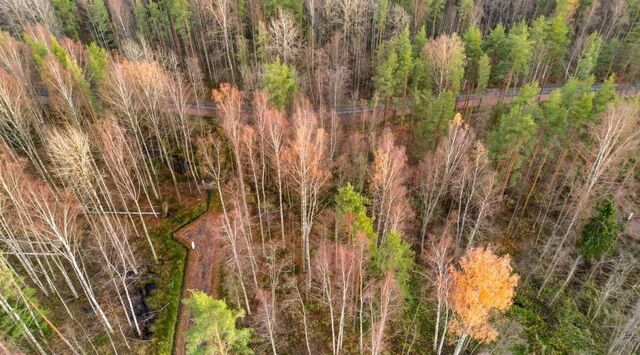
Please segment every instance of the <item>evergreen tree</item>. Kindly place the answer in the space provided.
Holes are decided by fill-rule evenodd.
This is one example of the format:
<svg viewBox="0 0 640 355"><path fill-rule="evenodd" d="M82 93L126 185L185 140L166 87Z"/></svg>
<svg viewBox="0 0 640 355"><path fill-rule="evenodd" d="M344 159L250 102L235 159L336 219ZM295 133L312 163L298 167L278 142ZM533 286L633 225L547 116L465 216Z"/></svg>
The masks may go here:
<svg viewBox="0 0 640 355"><path fill-rule="evenodd" d="M298 23L302 23L304 14L304 2L301 0L266 0L262 2L263 9L266 16L267 22L277 17L279 11L290 12Z"/></svg>
<svg viewBox="0 0 640 355"><path fill-rule="evenodd" d="M621 44L619 39L615 38L610 38L604 45L599 55L595 70L596 74L599 78L603 78L609 76L611 72L620 72L620 61L615 59L619 56L616 55L621 52Z"/></svg>
<svg viewBox="0 0 640 355"><path fill-rule="evenodd" d="M389 9L389 0L381 0L376 10L374 17L375 35L373 36L374 44L374 48L381 42L387 22L388 13Z"/></svg>
<svg viewBox="0 0 640 355"><path fill-rule="evenodd" d="M88 57L87 70L87 74L89 79L91 83L94 88L100 88L103 80L105 76L106 69L108 65L109 61L109 55L107 51L99 46L93 41L87 48Z"/></svg>
<svg viewBox="0 0 640 355"><path fill-rule="evenodd" d="M79 39L79 32L78 11L76 3L72 0L52 0L51 2L53 5L56 15L60 21L62 25L63 31L66 36L75 39Z"/></svg>
<svg viewBox="0 0 640 355"><path fill-rule="evenodd" d="M444 12L445 4L444 0L427 0L427 20L430 25L431 29L431 35L435 37L437 33L437 28L441 21L441 18Z"/></svg>
<svg viewBox="0 0 640 355"><path fill-rule="evenodd" d="M190 35L190 25L191 13L188 0L165 0L165 6L167 13L170 18L174 28L178 35L185 36L185 37Z"/></svg>
<svg viewBox="0 0 640 355"><path fill-rule="evenodd" d="M550 93L548 100L542 104L542 114L538 116L537 124L542 131L542 139L549 146L561 147L566 139L566 134L568 126L568 110L562 105L562 94L561 90L557 89Z"/></svg>
<svg viewBox="0 0 640 355"><path fill-rule="evenodd" d="M509 47L507 44L507 39L504 26L500 23L491 31L485 40L484 47L487 54L490 57L492 65L492 73L490 81L492 83L497 83L503 80L510 68L510 64L508 60L509 54Z"/></svg>
<svg viewBox="0 0 640 355"><path fill-rule="evenodd" d="M376 74L373 80L375 85L376 91L386 104L397 94L399 85L398 78L394 75L398 67L398 59L396 51L388 51L387 46L383 45L379 49L379 56L379 60L375 70Z"/></svg>
<svg viewBox="0 0 640 355"><path fill-rule="evenodd" d="M477 83L478 79L479 63L480 59L484 54L482 47L482 34L477 26L472 26L464 34L463 38L465 49L465 54L467 62L465 69L465 76L468 81L473 84Z"/></svg>
<svg viewBox="0 0 640 355"><path fill-rule="evenodd" d="M520 180L520 169L523 163L532 154L532 149L535 145L535 134L537 130L535 118L539 113L539 109L533 98L537 97L538 89L537 83L523 86L518 96L514 99L510 105L509 111L500 116L496 126L488 135L487 144L490 158L495 162L498 172L512 185Z"/></svg>
<svg viewBox="0 0 640 355"><path fill-rule="evenodd" d="M425 27L424 25L419 28L419 29L415 36L414 41L414 56L417 57L420 55L420 52L426 43L427 41L427 36Z"/></svg>
<svg viewBox="0 0 640 355"><path fill-rule="evenodd" d="M473 20L473 15L475 4L475 0L461 0L459 8L459 21L457 31L459 34L467 30L471 24Z"/></svg>
<svg viewBox="0 0 640 355"><path fill-rule="evenodd" d="M400 233L395 230L386 235L374 257L374 264L377 271L381 274L392 272L396 275L396 279L405 297L409 295L408 285L410 277L410 272L414 267L414 253L409 244L403 240Z"/></svg>
<svg viewBox="0 0 640 355"><path fill-rule="evenodd" d="M594 94L592 90L593 82L593 77L590 77L584 80L579 80L575 78L569 79L562 88L563 107L567 108L569 117L569 127L581 134L587 128L587 124L592 122L593 116L593 102Z"/></svg>
<svg viewBox="0 0 640 355"><path fill-rule="evenodd" d="M411 75L414 67L414 56L413 47L409 35L409 30L406 26L396 39L394 39L394 48L398 56L398 66L396 74L398 77L401 93L400 93L404 100L406 97Z"/></svg>
<svg viewBox="0 0 640 355"><path fill-rule="evenodd" d="M617 215L615 203L610 199L604 199L595 209L594 214L582 229L582 239L579 244L585 258L591 261L595 261L600 259L611 251L617 237L620 226L617 220Z"/></svg>
<svg viewBox="0 0 640 355"><path fill-rule="evenodd" d="M215 299L203 292L199 291L192 293L191 297L184 301L189 308L191 323L187 333L186 348L188 354L253 354L253 351L248 346L251 339L252 330L248 328L236 328L237 319L244 316L244 310L235 311L229 308L224 301Z"/></svg>
<svg viewBox="0 0 640 355"><path fill-rule="evenodd" d="M94 40L102 47L107 48L113 48L115 39L109 18L109 13L105 4L104 0L93 0L89 5L89 16L92 27Z"/></svg>
<svg viewBox="0 0 640 355"><path fill-rule="evenodd" d="M282 63L277 59L275 62L265 65L264 70L263 85L272 104L279 110L285 110L290 104L297 89L296 76L295 70L292 66Z"/></svg>
<svg viewBox="0 0 640 355"><path fill-rule="evenodd" d="M598 34L594 32L587 39L577 66L576 75L578 78L583 80L589 77L593 72L599 58L602 47L602 38Z"/></svg>
<svg viewBox="0 0 640 355"><path fill-rule="evenodd" d="M409 80L414 68L413 48L409 36L409 31L406 27L398 36L388 41L381 46L378 51L378 64L376 67L376 74L374 81L377 91L386 103L393 99L405 99L409 86Z"/></svg>
<svg viewBox="0 0 640 355"><path fill-rule="evenodd" d="M50 39L51 54L53 54L56 58L62 67L70 72L75 84L77 85L79 89L87 98L91 99L94 96L90 90L89 85L83 74L82 70L75 61L60 44L55 37L52 36Z"/></svg>
<svg viewBox="0 0 640 355"><path fill-rule="evenodd" d="M524 21L511 28L511 29L506 40L509 52L508 58L508 62L511 67L510 71L510 75L526 75L529 70L529 65L532 55L532 43L529 37L528 27ZM507 80L511 81L511 76Z"/></svg>
<svg viewBox="0 0 640 355"><path fill-rule="evenodd" d="M549 64L557 75L563 74L565 60L565 56L568 50L570 43L571 26L569 25L572 20L576 0L557 0L556 5L556 10L554 16L549 20L547 28L546 41L549 52Z"/></svg>
<svg viewBox="0 0 640 355"><path fill-rule="evenodd" d="M455 112L456 97L451 91L447 91L435 97L429 90L423 90L416 93L413 98L413 113L419 119L414 130L414 138L417 150L416 154L419 155L423 153L425 149L435 148L440 138L446 135L450 122L454 118Z"/></svg>
<svg viewBox="0 0 640 355"><path fill-rule="evenodd" d="M478 93L483 93L487 87L491 72L491 65L490 58L486 54L482 54L478 61L477 76L477 82L476 89Z"/></svg>
<svg viewBox="0 0 640 355"><path fill-rule="evenodd" d="M637 81L637 75L640 71L640 21L636 21L635 25L630 30L625 38L621 50L616 54L618 54L615 58L621 62L621 74L630 80Z"/></svg>
<svg viewBox="0 0 640 355"><path fill-rule="evenodd" d="M353 186L349 183L338 190L335 200L337 216L336 216L338 225L347 229L349 239L353 238L361 233L365 235L369 242L371 254L374 255L377 248L376 244L377 240L377 235L374 229L372 218L367 215L366 205L368 202L366 198L355 190Z"/></svg>
<svg viewBox="0 0 640 355"><path fill-rule="evenodd" d="M609 103L617 101L618 97L616 87L615 74L612 74L602 83L595 94L593 98L592 109L594 115L596 116L605 111Z"/></svg>
<svg viewBox="0 0 640 355"><path fill-rule="evenodd" d="M588 36L582 52L582 54L578 62L578 66L576 70L576 75L578 78L583 80L587 78L592 74L600 56L600 52L602 48L602 37L595 32Z"/></svg>

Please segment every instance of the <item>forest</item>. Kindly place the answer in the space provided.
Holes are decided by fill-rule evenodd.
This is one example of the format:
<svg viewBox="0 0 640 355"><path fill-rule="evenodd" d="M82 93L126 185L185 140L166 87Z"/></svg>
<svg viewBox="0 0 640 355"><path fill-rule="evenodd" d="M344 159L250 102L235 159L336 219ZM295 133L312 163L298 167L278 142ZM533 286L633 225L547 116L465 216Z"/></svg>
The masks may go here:
<svg viewBox="0 0 640 355"><path fill-rule="evenodd" d="M0 354L639 354L640 347L640 0L0 0Z"/></svg>

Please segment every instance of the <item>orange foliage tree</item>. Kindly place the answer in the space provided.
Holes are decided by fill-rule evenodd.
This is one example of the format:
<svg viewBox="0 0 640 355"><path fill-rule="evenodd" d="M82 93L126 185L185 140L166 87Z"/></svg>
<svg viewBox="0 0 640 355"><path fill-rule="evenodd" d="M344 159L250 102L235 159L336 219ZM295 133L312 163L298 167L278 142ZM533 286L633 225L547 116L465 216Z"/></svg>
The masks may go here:
<svg viewBox="0 0 640 355"><path fill-rule="evenodd" d="M498 334L496 330L489 324L489 317L495 314L504 312L511 306L519 276L512 273L509 254L501 257L494 254L490 248L471 248L460 262L461 271L454 267L451 268L452 284L450 295L451 305L457 317L452 321L450 329L459 339L454 354L459 354L464 347L465 342L469 336L481 342L490 342L495 340Z"/></svg>

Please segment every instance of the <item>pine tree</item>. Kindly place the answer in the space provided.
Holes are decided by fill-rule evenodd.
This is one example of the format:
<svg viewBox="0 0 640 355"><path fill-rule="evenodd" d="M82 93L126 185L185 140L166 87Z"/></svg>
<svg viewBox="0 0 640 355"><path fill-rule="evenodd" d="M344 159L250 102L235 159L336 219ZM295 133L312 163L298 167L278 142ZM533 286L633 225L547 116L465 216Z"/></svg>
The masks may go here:
<svg viewBox="0 0 640 355"><path fill-rule="evenodd" d="M508 61L511 67L507 81L508 87L512 79L511 75L524 75L528 74L530 61L532 56L532 43L529 37L529 33L527 24L524 21L511 28L507 37L507 44L509 52Z"/></svg>
<svg viewBox="0 0 640 355"><path fill-rule="evenodd" d="M290 104L293 98L293 94L297 90L296 75L295 69L292 66L282 63L278 59L275 62L265 65L264 70L263 85L272 104L278 109L282 111L286 109Z"/></svg>
<svg viewBox="0 0 640 355"><path fill-rule="evenodd" d="M413 98L413 114L418 119L414 133L414 139L418 150L415 154L419 155L423 153L425 149L431 149L436 146L440 138L446 135L450 122L454 118L456 98L454 94L450 91L446 91L438 96L435 96L428 90L416 92Z"/></svg>
<svg viewBox="0 0 640 355"><path fill-rule="evenodd" d="M75 39L79 39L79 32L78 11L76 3L72 0L51 0L54 7L55 13L58 18L62 24L63 31L66 36Z"/></svg>
<svg viewBox="0 0 640 355"><path fill-rule="evenodd" d="M105 77L106 71L109 61L109 55L107 51L99 46L93 41L87 48L88 58L87 69L87 73L89 80L94 88L98 89L100 88Z"/></svg>
<svg viewBox="0 0 640 355"><path fill-rule="evenodd" d="M576 75L578 78L583 80L588 78L593 72L599 58L602 47L602 39L598 33L594 32L587 38L579 61L576 70Z"/></svg>
<svg viewBox="0 0 640 355"><path fill-rule="evenodd" d="M440 25L445 8L445 0L427 0L427 16L428 16L427 20L430 25L431 31L431 35L434 36L438 33L438 26Z"/></svg>
<svg viewBox="0 0 640 355"><path fill-rule="evenodd" d="M592 110L593 114L597 116L601 113L605 111L610 102L614 102L618 100L618 95L616 89L616 79L615 74L612 74L604 81L598 89L592 101Z"/></svg>
<svg viewBox="0 0 640 355"><path fill-rule="evenodd" d="M592 90L593 82L593 77L590 77L584 80L581 80L574 78L569 79L561 88L563 100L563 106L568 109L569 115L569 126L578 133L581 133L585 131L588 125L595 117L593 114L593 102L594 94Z"/></svg>
<svg viewBox="0 0 640 355"><path fill-rule="evenodd" d="M349 239L355 238L359 234L364 234L369 241L369 246L375 250L377 238L374 228L372 218L367 215L366 205L368 202L366 198L355 190L350 183L339 189L335 199L338 226L342 228L346 228Z"/></svg>
<svg viewBox="0 0 640 355"><path fill-rule="evenodd" d="M0 339L7 338L12 340L17 344L24 342L30 345L35 352L44 354L42 346L45 342L45 322L34 309L33 307L39 303L35 295L35 290L27 287L22 280L6 262L3 255L0 255Z"/></svg>
<svg viewBox="0 0 640 355"><path fill-rule="evenodd" d="M492 66L492 72L490 82L495 83L502 81L509 71L510 65L508 60L509 52L509 47L507 44L507 38L504 26L500 23L493 29L485 39L484 46L485 51L491 60Z"/></svg>
<svg viewBox="0 0 640 355"><path fill-rule="evenodd" d="M248 345L251 339L252 330L249 328L236 328L236 321L244 316L244 310L234 311L228 307L225 301L215 299L203 292L199 291L192 293L190 297L183 302L189 307L191 323L187 333L186 346L187 353L192 354L254 354Z"/></svg>
<svg viewBox="0 0 640 355"><path fill-rule="evenodd" d="M399 287L406 298L409 294L408 285L410 277L410 272L414 267L414 252L411 247L411 245L403 240L401 234L397 231L393 230L387 235L375 254L373 263L380 274L383 275L387 273L394 273Z"/></svg>
<svg viewBox="0 0 640 355"><path fill-rule="evenodd" d="M482 34L477 26L471 26L464 34L463 38L465 49L465 55L467 59L467 64L465 68L465 76L468 81L473 84L477 83L479 75L478 76L480 58L484 55L484 51L482 49Z"/></svg>
<svg viewBox="0 0 640 355"><path fill-rule="evenodd" d="M490 58L486 54L482 54L478 61L477 74L477 82L476 89L478 93L484 93L488 85L489 80L491 73L491 67L492 69Z"/></svg>
<svg viewBox="0 0 640 355"><path fill-rule="evenodd" d="M388 41L381 45L378 51L378 64L376 67L376 75L374 79L375 86L378 93L386 103L394 99L405 99L410 83L410 77L413 72L414 66L413 47L410 40L408 28L405 28L398 36Z"/></svg>
<svg viewBox="0 0 640 355"><path fill-rule="evenodd" d="M535 120L537 113L537 105L532 101L537 95L538 90L537 83L533 85L525 85L521 90L518 97L514 99L508 112L501 115L496 126L489 134L487 144L490 158L495 162L498 171L502 176L505 185L508 183L514 184L519 180L520 176L519 170L523 163L530 155L535 144L535 134L537 130L537 126Z"/></svg>
<svg viewBox="0 0 640 355"><path fill-rule="evenodd" d="M551 92L547 101L542 106L543 115L539 115L538 121L538 125L542 132L543 136L542 140L550 146L562 147L566 139L566 135L568 127L568 111L562 104L562 92L558 89Z"/></svg>
<svg viewBox="0 0 640 355"><path fill-rule="evenodd" d="M570 35L572 30L569 25L575 10L576 0L557 0L556 5L556 10L554 16L549 19L545 41L549 50L549 61L547 64L552 68L556 75L564 74L565 56L568 50L570 42Z"/></svg>
<svg viewBox="0 0 640 355"><path fill-rule="evenodd" d="M93 0L89 5L89 15L92 26L94 40L98 42L101 47L108 48L113 48L115 37L111 25L109 17L109 13L105 4L104 0Z"/></svg>

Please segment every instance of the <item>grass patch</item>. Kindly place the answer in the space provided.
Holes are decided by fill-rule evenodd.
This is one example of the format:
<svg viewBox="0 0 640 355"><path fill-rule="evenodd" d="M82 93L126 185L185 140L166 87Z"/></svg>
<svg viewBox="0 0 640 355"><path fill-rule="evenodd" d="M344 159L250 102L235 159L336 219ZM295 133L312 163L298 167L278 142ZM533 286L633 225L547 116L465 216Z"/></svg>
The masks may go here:
<svg viewBox="0 0 640 355"><path fill-rule="evenodd" d="M600 338L595 330L599 325L589 322L588 318L581 312L574 298L567 296L561 296L553 306L547 306L544 302L536 300L531 289L515 295L514 304L507 313L508 317L516 321L524 326L527 343L526 347L519 346L512 350L515 354L548 353L568 354L573 353L603 353L604 339Z"/></svg>
<svg viewBox="0 0 640 355"><path fill-rule="evenodd" d="M151 270L151 276L147 283L155 283L156 287L148 301L149 306L154 310L160 312L152 328L154 334L153 353L158 354L171 354L173 346L174 336L181 301L183 280L187 254L187 250L173 238L175 232L201 215L206 211L206 204L202 202L192 207L181 209L173 216L164 221L150 232L153 239L157 245L159 261Z"/></svg>

